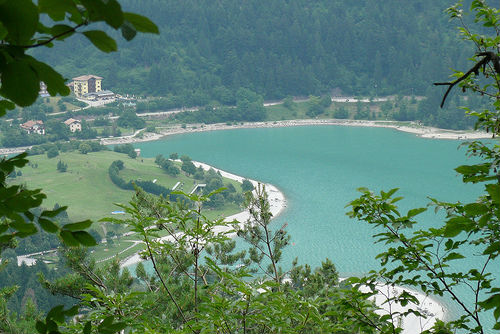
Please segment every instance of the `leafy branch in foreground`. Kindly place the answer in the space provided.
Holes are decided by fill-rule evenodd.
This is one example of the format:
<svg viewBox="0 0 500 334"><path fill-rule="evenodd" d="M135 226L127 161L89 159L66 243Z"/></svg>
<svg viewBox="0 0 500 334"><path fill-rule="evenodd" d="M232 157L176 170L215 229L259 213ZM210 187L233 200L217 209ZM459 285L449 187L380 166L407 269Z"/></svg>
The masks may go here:
<svg viewBox="0 0 500 334"><path fill-rule="evenodd" d="M0 1L0 117L17 106L25 107L34 103L38 96L41 82L45 83L50 95L68 95L70 91L62 75L46 64L25 53L31 49L41 47L52 47L55 41L62 41L76 33L82 33L95 47L104 52L117 51L116 41L100 30L81 30L93 23L102 22L114 29L120 29L123 37L127 40L133 39L138 32L158 33L158 27L148 19L133 13L123 12L118 0L38 0ZM17 156L0 160L0 252L7 247L15 247L16 238L23 238L38 233L38 227L48 232L57 234L66 246L92 246L96 244L94 238L86 231L92 223L88 220L59 226L54 219L57 215L66 210L66 206L53 210L44 210L38 215L33 214L33 209L40 207L46 196L40 189L30 190L21 185L7 185L6 178L17 168L22 168L28 163L26 152ZM59 333L58 325L64 322L65 317L74 315L78 312L75 308L65 311L61 305L51 310L44 321L37 322L37 330L41 333ZM113 327L113 317L107 317L98 327L98 331L110 333L117 331L119 327ZM84 327L84 333L90 333L91 327L90 323Z"/></svg>
<svg viewBox="0 0 500 334"><path fill-rule="evenodd" d="M481 161L475 164L459 166L454 170L462 176L464 183L480 183L484 185L484 193L472 203L449 203L430 198L436 211L444 211L445 218L443 225L423 230L418 228L416 217L428 209L424 208L411 209L405 214L400 213L395 203L402 198L393 196L397 189L376 194L365 188L360 188L361 196L351 202L349 216L366 222L383 231L375 235L376 241L386 243L389 248L377 256L383 267L380 271L371 273L371 277L394 284L419 288L427 294L442 296L447 294L460 309L462 315L446 324L439 320L431 331L438 332L452 332L483 333L487 330L484 319L493 316L493 329L500 330L500 288L496 286L494 264L500 253L500 147L497 143L472 141L468 143L468 155ZM455 81L445 84L450 86L443 97L443 103L452 87L458 84L464 90L470 89L491 99L492 110L474 111L465 108L469 115L477 117L476 128L491 132L493 137L500 135L500 67L498 59L500 31L499 10L487 5L486 1L475 0L470 3L477 22L492 30L492 35L476 34L464 22L461 2L447 10L451 17L460 21L461 25L460 31L464 39L473 42L477 49L476 56L484 56L466 73L457 72ZM468 266L462 260L466 257L474 257ZM490 82L478 80L479 73L483 74ZM453 265L460 261L460 271ZM400 302L409 303L409 298L403 298ZM467 300L463 290L471 297ZM410 311L419 312L418 308Z"/></svg>
<svg viewBox="0 0 500 334"><path fill-rule="evenodd" d="M93 23L102 22L114 29L120 29L123 37L128 41L134 38L138 32L155 33L159 32L155 24L145 17L137 14L122 11L120 3L116 0L109 0L81 1L75 0L65 1L41 0L35 3L31 0L17 0L15 1L1 1L0 6L0 67L1 81L0 96L4 98L0 104L0 116L4 115L6 109L13 109L15 105L26 106L33 104L38 96L40 82L44 82L50 95L67 95L71 92L65 84L65 79L50 66L25 53L27 50L38 47L52 47L55 41L62 41L76 33L80 33L80 29L88 26ZM117 51L117 42L102 30L86 30L81 32L95 47L104 52Z"/></svg>

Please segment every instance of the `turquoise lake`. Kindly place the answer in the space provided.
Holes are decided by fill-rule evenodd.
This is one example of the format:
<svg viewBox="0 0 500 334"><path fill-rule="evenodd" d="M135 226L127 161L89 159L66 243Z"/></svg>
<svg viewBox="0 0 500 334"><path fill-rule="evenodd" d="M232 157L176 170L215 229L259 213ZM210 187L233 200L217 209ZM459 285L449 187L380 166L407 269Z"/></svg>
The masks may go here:
<svg viewBox="0 0 500 334"><path fill-rule="evenodd" d="M378 268L378 261L373 257L382 250L382 245L374 245L372 236L376 231L365 223L352 220L346 216L346 205L359 194L356 189L362 186L377 191L400 187L399 194L406 198L400 202L402 209L424 206L429 203L428 196L448 201L464 200L473 201L481 192L481 187L462 184L460 176L452 169L467 162L465 147L458 149L460 141L424 139L392 129L333 126L308 126L303 127L243 129L194 133L171 136L159 141L136 144L144 157L153 157L160 153L166 156L174 152L188 155L194 160L201 161L235 174L275 185L284 193L287 200L287 209L274 221L277 228L287 221L293 244L285 251L283 266L287 267L296 256L300 262L316 266L327 257L334 262L341 276L356 275ZM437 226L440 221L432 209L419 220L423 227ZM467 261L475 262L473 254L463 254L469 257Z"/></svg>

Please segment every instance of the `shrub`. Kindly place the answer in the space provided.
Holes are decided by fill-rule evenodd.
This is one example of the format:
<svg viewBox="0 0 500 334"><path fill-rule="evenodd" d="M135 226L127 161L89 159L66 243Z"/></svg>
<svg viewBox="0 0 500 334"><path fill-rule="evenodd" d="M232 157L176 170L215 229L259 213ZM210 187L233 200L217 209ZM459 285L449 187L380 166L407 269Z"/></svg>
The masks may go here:
<svg viewBox="0 0 500 334"><path fill-rule="evenodd" d="M254 187L252 183L247 179L246 179L242 181L241 187L243 192L253 191L254 189Z"/></svg>
<svg viewBox="0 0 500 334"><path fill-rule="evenodd" d="M65 163L60 160L59 161L57 165L57 171L61 172L65 172L67 171L67 167L68 167L66 163Z"/></svg>
<svg viewBox="0 0 500 334"><path fill-rule="evenodd" d="M55 157L59 155L59 151L56 146L51 147L48 151L47 149L47 157L50 159Z"/></svg>

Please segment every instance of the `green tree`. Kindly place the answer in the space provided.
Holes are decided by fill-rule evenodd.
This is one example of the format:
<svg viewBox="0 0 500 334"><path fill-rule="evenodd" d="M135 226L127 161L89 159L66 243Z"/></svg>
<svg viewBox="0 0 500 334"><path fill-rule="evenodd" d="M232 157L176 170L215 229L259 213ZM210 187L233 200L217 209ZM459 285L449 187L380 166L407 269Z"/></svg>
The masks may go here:
<svg viewBox="0 0 500 334"><path fill-rule="evenodd" d="M322 99L321 101L320 97L314 96L310 96L308 103L308 108L306 112L306 115L312 118L317 116L323 113L325 109L325 108L322 104Z"/></svg>
<svg viewBox="0 0 500 334"><path fill-rule="evenodd" d="M289 96L287 96L283 101L283 106L286 108L290 110L292 110L294 109L296 105L294 101L293 102L293 97Z"/></svg>
<svg viewBox="0 0 500 334"><path fill-rule="evenodd" d="M142 118L138 117L134 111L126 111L118 118L117 123L117 125L121 127L128 128L139 129L144 128L146 124L144 120Z"/></svg>
<svg viewBox="0 0 500 334"><path fill-rule="evenodd" d="M63 173L67 171L67 167L68 167L66 163L65 163L60 160L59 159L57 166L57 170L62 173Z"/></svg>
<svg viewBox="0 0 500 334"><path fill-rule="evenodd" d="M345 106L341 105L336 109L334 113L334 117L340 119L347 119L349 116L349 114Z"/></svg>
<svg viewBox="0 0 500 334"><path fill-rule="evenodd" d="M78 149L81 154L86 154L92 151L92 150L91 146L87 143L86 142L82 142L79 146Z"/></svg>
<svg viewBox="0 0 500 334"><path fill-rule="evenodd" d="M59 151L57 147L58 146L53 146L48 150L47 151L47 157L50 158L48 159L53 158L59 155Z"/></svg>
<svg viewBox="0 0 500 334"><path fill-rule="evenodd" d="M117 49L116 43L106 32L99 30L89 30L89 25L100 21L115 29L120 29L123 37L128 40L133 39L138 31L158 33L158 29L149 19L136 14L122 11L120 4L116 0L76 1L58 1L42 0L35 2L28 0L0 1L0 66L1 86L0 117L16 106L26 107L34 103L38 96L41 81L46 84L48 92L53 96L57 94L66 95L70 92L63 77L51 67L27 53L30 49L44 47L49 47L75 34L82 34L102 52L111 52ZM79 245L95 245L95 240L84 229L88 228L92 222L88 221L67 224L61 227L52 219L67 208L63 207L56 210L42 210L36 216L31 210L40 206L46 197L40 190L30 190L23 186L12 184L7 186L6 177L17 168L23 168L28 162L24 153L14 157L0 160L0 191L4 194L1 198L0 213L1 222L0 235L0 252L7 247L13 247L16 239L26 237L37 233L39 227L48 232L58 234L65 244L72 246ZM50 311L44 320L36 322L36 330L44 333L48 331L58 333L58 325L67 317L77 315L77 308L65 309L61 306ZM101 324L101 330L109 330L114 321L112 317ZM88 323L87 330L91 329Z"/></svg>
<svg viewBox="0 0 500 334"><path fill-rule="evenodd" d="M195 166L192 161L183 161L182 163L181 170L185 172L186 174L190 175L194 175L196 172L197 171Z"/></svg>
<svg viewBox="0 0 500 334"><path fill-rule="evenodd" d="M362 279L350 279L351 284L359 284L372 287L368 295L374 295L373 282L378 281L421 289L428 294L449 296L461 311L461 316L446 323L438 321L433 330L440 333L464 332L471 333L484 333L491 328L486 327L484 319L492 316L494 320L493 330L500 330L500 289L495 284L493 271L494 261L500 254L500 146L496 143L474 141L465 144L468 148L467 154L477 159L475 164L459 166L454 170L461 175L465 183L483 184L484 193L474 201L469 203L460 201L453 203L432 199L430 205L444 212L444 224L427 229L418 229L417 216L428 208L414 208L403 214L395 203L403 198L395 196L397 188L376 194L364 188L360 189L362 196L350 203L351 211L349 215L354 218L365 221L377 227L380 232L375 236L376 240L389 245L388 249L377 256L384 268ZM476 111L465 108L468 114L477 117L476 128L492 132L493 137L500 136L500 107L497 100L500 95L500 72L498 60L493 60L493 66L483 66L465 76L459 70L455 75L461 88L488 96L492 105L486 110ZM473 61L477 62L488 52L498 53L496 40L500 37L499 10L490 6L484 1L471 1L471 8L476 20L484 26L479 28L480 33L475 33L475 27L466 26L461 2L447 9L451 18L459 21L461 34L465 40L473 43L478 49ZM471 249L475 253L473 262L466 270L456 271L452 263L471 255ZM412 294L393 297L388 301L404 304L414 300ZM473 302L464 300L464 296L458 292L460 287L469 290L474 295ZM396 331L394 319L398 314L389 314L393 324L388 328L373 322L375 328ZM491 35L484 35L485 27L491 29ZM411 308L411 312L419 313L418 308Z"/></svg>
<svg viewBox="0 0 500 334"><path fill-rule="evenodd" d="M244 179L241 185L242 191L244 192L253 191L254 189L253 183L248 180L249 179Z"/></svg>

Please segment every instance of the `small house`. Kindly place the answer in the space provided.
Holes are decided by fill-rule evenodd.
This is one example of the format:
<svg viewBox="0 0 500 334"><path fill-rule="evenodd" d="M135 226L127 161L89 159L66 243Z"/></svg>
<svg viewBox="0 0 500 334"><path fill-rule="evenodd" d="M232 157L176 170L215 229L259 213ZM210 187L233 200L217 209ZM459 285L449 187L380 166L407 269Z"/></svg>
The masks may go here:
<svg viewBox="0 0 500 334"><path fill-rule="evenodd" d="M19 126L29 134L33 134L34 133L44 135L45 133L45 128L42 120L30 120L26 122Z"/></svg>
<svg viewBox="0 0 500 334"><path fill-rule="evenodd" d="M81 131L82 129L81 125L81 121L76 119L71 118L63 122L69 127L69 128L72 133L76 132L77 131Z"/></svg>

